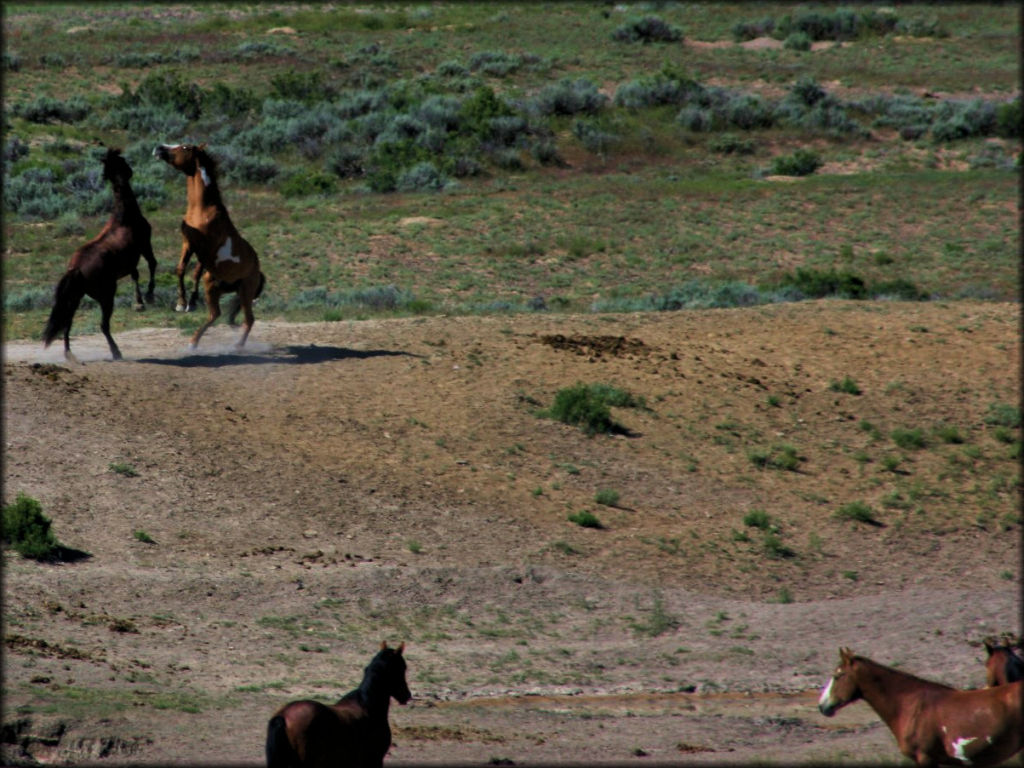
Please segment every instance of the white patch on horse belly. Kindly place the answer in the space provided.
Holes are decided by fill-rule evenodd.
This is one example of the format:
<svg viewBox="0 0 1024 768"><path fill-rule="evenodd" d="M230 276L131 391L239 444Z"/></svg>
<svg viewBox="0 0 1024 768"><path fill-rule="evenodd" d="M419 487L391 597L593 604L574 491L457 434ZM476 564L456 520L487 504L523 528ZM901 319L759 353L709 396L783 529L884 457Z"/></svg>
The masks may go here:
<svg viewBox="0 0 1024 768"><path fill-rule="evenodd" d="M967 737L954 740L951 745L953 750L952 756L967 765L972 764L965 752L965 748L977 739L975 738L965 738Z"/></svg>
<svg viewBox="0 0 1024 768"><path fill-rule="evenodd" d="M205 168L199 166L200 175L205 186L209 186L210 180Z"/></svg>
<svg viewBox="0 0 1024 768"><path fill-rule="evenodd" d="M217 252L217 263L228 261L240 262L241 261L240 257L232 255L232 241L229 236Z"/></svg>

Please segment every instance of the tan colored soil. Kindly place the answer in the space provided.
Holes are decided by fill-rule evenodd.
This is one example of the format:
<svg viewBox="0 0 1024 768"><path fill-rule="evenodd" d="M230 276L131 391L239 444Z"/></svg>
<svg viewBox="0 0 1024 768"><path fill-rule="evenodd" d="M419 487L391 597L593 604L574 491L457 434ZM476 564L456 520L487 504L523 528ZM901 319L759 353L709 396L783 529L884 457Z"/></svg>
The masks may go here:
<svg viewBox="0 0 1024 768"><path fill-rule="evenodd" d="M445 317L297 325L260 318L244 352L231 349L236 330L216 325L193 354L177 330L149 330L117 335L126 361L113 364L101 336L73 337L80 367L30 341L5 345L5 503L20 491L40 500L62 545L89 555L65 564L41 564L4 552L4 759L128 763L260 763L266 718L293 698L333 699L354 686L380 640L406 641L412 704L391 709L396 742L386 764L593 761L700 762L897 760L892 738L864 703L826 720L814 702L841 646L957 686L982 684L982 636L1016 628L1020 525L1000 523L1017 512L1016 487L970 471L963 445L936 444L906 455L898 473L884 470L881 458L900 451L864 430L958 425L980 465L1015 474L984 422L991 402L1018 403L1019 306L987 303L862 303L830 301L742 309L606 316ZM614 384L644 398L647 408L613 410L625 433L587 438L579 429L537 415L574 382ZM742 517L754 508L770 513L791 556L772 559ZM792 444L802 459L796 472L757 468L750 451ZM870 502L883 526L837 520L842 503ZM566 520L581 509L597 514L605 528L585 529ZM831 392L830 381L855 378L861 395ZM601 488L621 494L615 507L594 502ZM915 498L910 506L885 506L893 492Z"/></svg>

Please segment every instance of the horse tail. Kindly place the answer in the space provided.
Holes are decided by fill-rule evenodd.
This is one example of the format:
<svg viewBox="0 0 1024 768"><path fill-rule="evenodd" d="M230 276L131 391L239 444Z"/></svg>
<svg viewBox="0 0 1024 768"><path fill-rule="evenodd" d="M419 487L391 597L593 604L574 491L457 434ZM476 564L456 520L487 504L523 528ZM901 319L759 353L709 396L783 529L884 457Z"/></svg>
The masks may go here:
<svg viewBox="0 0 1024 768"><path fill-rule="evenodd" d="M69 327L85 291L85 280L79 269L71 269L59 281L55 289L54 305L46 324L43 335L44 347L48 347L56 337Z"/></svg>
<svg viewBox="0 0 1024 768"><path fill-rule="evenodd" d="M253 298L258 298L261 294L265 285L265 276L261 271L259 274L259 283L256 291Z"/></svg>
<svg viewBox="0 0 1024 768"><path fill-rule="evenodd" d="M298 756L292 747L288 738L286 722L283 716L275 715L268 723L266 746L266 759L268 768L287 768L298 765Z"/></svg>

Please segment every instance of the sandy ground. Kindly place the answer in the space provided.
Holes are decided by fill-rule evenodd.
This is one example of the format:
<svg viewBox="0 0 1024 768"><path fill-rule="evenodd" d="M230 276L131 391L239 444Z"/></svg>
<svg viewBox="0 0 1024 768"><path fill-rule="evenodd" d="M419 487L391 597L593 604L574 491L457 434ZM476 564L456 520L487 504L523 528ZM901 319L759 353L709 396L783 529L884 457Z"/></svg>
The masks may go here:
<svg viewBox="0 0 1024 768"><path fill-rule="evenodd" d="M125 361L113 363L101 336L73 337L78 366L28 340L4 346L4 502L23 492L40 501L69 560L46 565L4 552L4 759L9 762L200 763L259 764L267 717L295 697L332 700L355 686L380 641L406 642L413 702L390 710L395 742L386 764L699 763L899 761L892 737L866 704L856 704L826 720L814 705L842 644L884 663L965 688L983 684L981 637L1020 628L1018 467L984 421L992 402L1019 403L1019 306L984 303L859 303L834 301L746 309L607 316L446 317L296 325L259 318L245 350L233 350L234 329L217 325L193 353L174 329L118 334ZM613 410L622 433L595 437L541 415L558 390L578 382L614 384L644 398L645 407ZM901 452L883 437L894 428L931 427L956 424L966 441ZM795 445L801 462L796 472L759 467L749 457L784 443ZM753 508L771 514L782 549L769 547L742 519ZM859 498L873 505L879 526L836 519L836 508ZM599 516L603 529L581 528L566 517L584 509ZM855 378L862 394L836 393L830 383ZM614 506L595 502L601 489L619 493ZM881 466L890 454L902 460L893 472Z"/></svg>

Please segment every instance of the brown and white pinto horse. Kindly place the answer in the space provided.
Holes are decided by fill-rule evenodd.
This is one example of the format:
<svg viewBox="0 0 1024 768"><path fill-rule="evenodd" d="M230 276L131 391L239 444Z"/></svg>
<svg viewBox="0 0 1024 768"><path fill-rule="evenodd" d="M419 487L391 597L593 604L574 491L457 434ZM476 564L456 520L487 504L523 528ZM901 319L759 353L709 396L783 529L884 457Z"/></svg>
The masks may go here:
<svg viewBox="0 0 1024 768"><path fill-rule="evenodd" d="M177 270L179 292L177 308L180 312L195 306L195 289L190 303L185 301L184 276L191 256L195 254L198 260L197 275L202 271L209 318L192 336L191 347L195 347L203 334L220 316L219 299L223 293L237 292L239 305L244 313L244 325L237 347L243 347L254 323L252 303L260 294L265 282L255 250L237 231L222 200L217 181L216 162L205 152L205 145L182 144L174 146L162 144L154 148L154 155L183 173L187 178L187 209L181 225L183 244Z"/></svg>
<svg viewBox="0 0 1024 768"><path fill-rule="evenodd" d="M997 686L1024 680L1024 658L1019 654L1024 650L1019 639L1015 641L1009 640L1001 642L991 638L984 641L987 654L986 665L986 685L990 687Z"/></svg>
<svg viewBox="0 0 1024 768"><path fill-rule="evenodd" d="M44 348L49 346L58 335L63 332L65 356L69 361L77 361L70 349L69 335L73 319L83 296L88 295L97 301L101 309L101 329L107 341L114 360L120 360L122 355L110 333L110 318L113 312L117 283L120 278L130 275L134 284L135 310L145 309L139 283L138 263L140 256L146 259L149 269L149 278L146 301L153 302L156 263L151 244L151 226L143 215L130 183L133 171L118 149L108 149L102 159L103 177L111 183L114 201L112 215L100 233L93 239L75 251L64 274L55 287L54 303L43 333Z"/></svg>
<svg viewBox="0 0 1024 768"><path fill-rule="evenodd" d="M840 708L859 699L864 699L884 721L895 737L900 751L920 766L949 764L954 765L989 766L998 764L1014 755L1024 747L1024 681L993 688L962 690L922 679L882 665L844 648L840 650L840 663L820 695L818 706L823 715L830 717Z"/></svg>
<svg viewBox="0 0 1024 768"><path fill-rule="evenodd" d="M404 643L393 649L382 643L381 648L365 669L363 681L358 688L346 694L335 704L330 706L311 700L294 701L279 709L268 723L266 756L268 768L380 768L391 745L391 732L388 720L389 703L392 696L403 706L412 697L406 682L406 665L403 655Z"/></svg>

